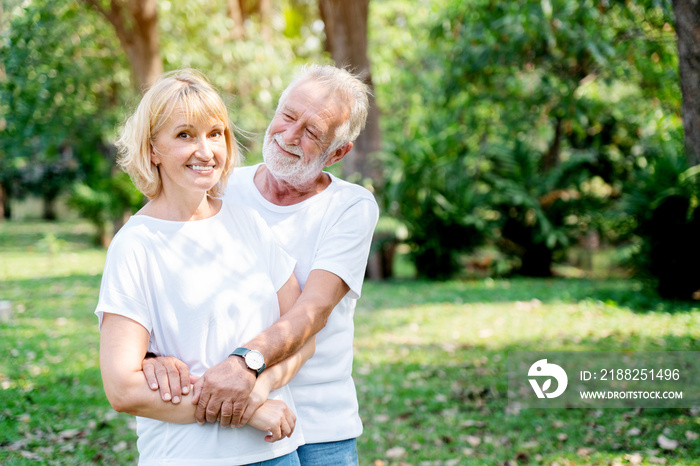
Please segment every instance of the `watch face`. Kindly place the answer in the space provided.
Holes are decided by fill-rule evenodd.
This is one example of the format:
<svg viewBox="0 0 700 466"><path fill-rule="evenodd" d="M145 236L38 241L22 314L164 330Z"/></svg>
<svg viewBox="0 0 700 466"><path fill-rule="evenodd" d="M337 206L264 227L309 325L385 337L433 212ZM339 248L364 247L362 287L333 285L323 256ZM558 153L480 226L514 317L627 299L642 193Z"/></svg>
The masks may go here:
<svg viewBox="0 0 700 466"><path fill-rule="evenodd" d="M259 352L254 350L251 350L246 354L245 359L246 364L249 368L257 371L262 367L264 363L264 359L263 355Z"/></svg>

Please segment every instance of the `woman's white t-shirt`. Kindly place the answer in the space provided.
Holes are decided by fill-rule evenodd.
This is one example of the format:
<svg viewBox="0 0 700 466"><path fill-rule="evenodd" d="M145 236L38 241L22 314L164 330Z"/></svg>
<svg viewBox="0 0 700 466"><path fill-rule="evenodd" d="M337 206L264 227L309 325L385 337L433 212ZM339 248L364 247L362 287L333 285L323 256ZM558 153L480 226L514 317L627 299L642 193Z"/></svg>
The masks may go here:
<svg viewBox="0 0 700 466"><path fill-rule="evenodd" d="M220 211L209 219L183 222L162 220L142 215L133 216L116 235L108 251L96 313L101 323L104 312L125 316L137 322L150 332L149 352L178 357L188 365L192 374L200 376L209 368L226 359L234 349L259 334L279 318L279 306L276 294L293 273L295 261L278 246L265 222L251 208L225 201ZM272 443L263 441L266 433L250 427L222 429L216 424L173 424L137 416L138 447L141 465L178 464L237 465L268 460L294 451L304 440L299 428L291 437ZM270 398L281 399L295 410L289 388L285 387L271 393Z"/></svg>

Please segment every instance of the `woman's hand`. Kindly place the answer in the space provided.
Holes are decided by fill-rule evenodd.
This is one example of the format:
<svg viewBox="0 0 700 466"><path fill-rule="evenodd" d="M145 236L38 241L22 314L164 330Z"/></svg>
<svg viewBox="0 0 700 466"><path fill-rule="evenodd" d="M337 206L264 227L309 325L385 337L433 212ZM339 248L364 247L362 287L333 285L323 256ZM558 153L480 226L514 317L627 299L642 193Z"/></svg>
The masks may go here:
<svg viewBox="0 0 700 466"><path fill-rule="evenodd" d="M258 408L264 404L268 399L269 395L273 388L274 381L271 372L268 371L263 373L257 380L253 389L249 396L245 410L241 419L239 426L247 424Z"/></svg>
<svg viewBox="0 0 700 466"><path fill-rule="evenodd" d="M188 366L182 361L174 357L168 356L162 356L160 357L148 357L143 360L142 367L143 372L149 386L153 391L160 390L160 394L163 401L171 401L176 404L180 402L182 395L186 395L190 393L190 384L194 382L190 376Z"/></svg>
<svg viewBox="0 0 700 466"><path fill-rule="evenodd" d="M248 425L260 430L271 432L264 438L268 442L274 442L283 438L291 436L294 430L296 421L296 416L284 401L277 400L268 400L257 409L249 420Z"/></svg>

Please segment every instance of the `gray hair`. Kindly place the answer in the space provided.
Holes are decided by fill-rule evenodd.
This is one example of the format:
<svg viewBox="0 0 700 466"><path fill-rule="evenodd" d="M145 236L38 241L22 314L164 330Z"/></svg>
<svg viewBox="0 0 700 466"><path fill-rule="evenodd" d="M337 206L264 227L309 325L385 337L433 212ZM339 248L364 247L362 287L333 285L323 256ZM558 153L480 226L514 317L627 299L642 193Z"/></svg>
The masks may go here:
<svg viewBox="0 0 700 466"><path fill-rule="evenodd" d="M281 110L292 89L301 82L311 81L326 86L331 92L348 105L350 111L349 118L336 129L333 141L330 146L329 153L346 144L355 140L365 126L369 108L369 99L371 91L368 85L362 82L359 76L348 71L331 65L310 64L303 67L301 71L282 93L278 102L277 113Z"/></svg>

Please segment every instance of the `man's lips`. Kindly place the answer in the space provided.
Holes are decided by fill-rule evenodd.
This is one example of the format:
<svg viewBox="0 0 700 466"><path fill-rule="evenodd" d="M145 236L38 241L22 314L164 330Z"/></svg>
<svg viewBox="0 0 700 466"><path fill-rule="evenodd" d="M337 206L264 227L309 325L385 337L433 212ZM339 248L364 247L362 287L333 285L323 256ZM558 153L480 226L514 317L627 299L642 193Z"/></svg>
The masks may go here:
<svg viewBox="0 0 700 466"><path fill-rule="evenodd" d="M279 151L284 154L286 155L295 157L299 158L302 156L293 153L286 150L275 140L274 143Z"/></svg>

